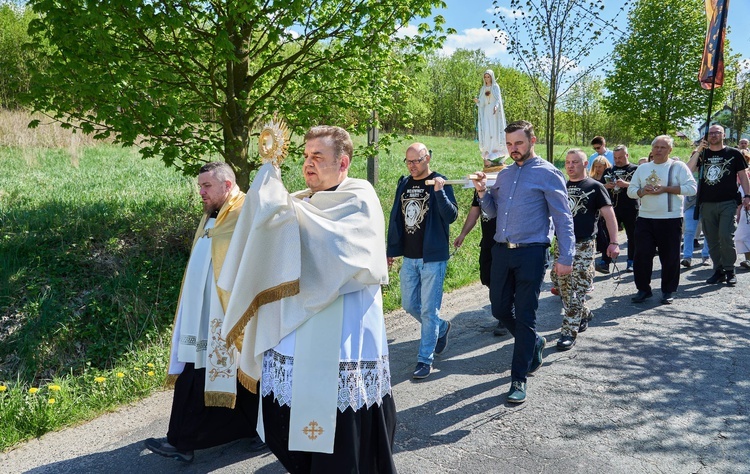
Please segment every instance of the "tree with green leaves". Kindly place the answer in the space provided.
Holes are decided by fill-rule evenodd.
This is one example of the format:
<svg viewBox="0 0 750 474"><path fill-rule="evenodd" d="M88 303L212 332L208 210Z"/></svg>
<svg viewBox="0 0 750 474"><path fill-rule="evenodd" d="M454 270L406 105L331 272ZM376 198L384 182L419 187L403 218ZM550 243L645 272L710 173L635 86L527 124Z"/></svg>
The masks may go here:
<svg viewBox="0 0 750 474"><path fill-rule="evenodd" d="M642 138L652 138L660 134L671 133L707 114L709 92L701 88L698 79L706 31L706 18L703 0L638 0L628 15L628 35L615 44L614 69L607 77L605 84L610 93L604 100L605 107L610 113L617 114L636 128ZM722 107L727 86L731 86L732 75L728 67L724 87L716 89L713 103L716 110ZM727 43L724 58L731 58Z"/></svg>
<svg viewBox="0 0 750 474"><path fill-rule="evenodd" d="M496 40L506 44L523 71L530 77L535 92L544 105L546 120L542 127L536 126L544 132L548 160L552 161L555 136L555 113L559 99L575 84L601 66L605 57L587 64L587 59L598 45L610 40L612 34L622 34L616 24L617 17L624 11L624 7L617 10L613 17L608 19L603 16L604 0L510 0L506 7L498 0L493 0L495 19L491 23L497 33Z"/></svg>
<svg viewBox="0 0 750 474"><path fill-rule="evenodd" d="M488 59L482 50L458 49L448 56L435 54L427 55L424 65L415 74L415 87L406 100L405 107L396 114L409 116L410 126L404 130L413 133L421 133L476 138L477 108L473 100L481 87L484 70L492 69L502 93L507 120L527 119L535 121L542 117L539 101L535 97L532 83L525 74L515 68L504 66ZM392 118L382 119L391 126Z"/></svg>
<svg viewBox="0 0 750 474"><path fill-rule="evenodd" d="M444 7L442 0L404 0L397 3L359 0L186 0L164 1L136 0L28 0L39 18L32 22L29 30L36 46L47 42L55 47L47 58L49 64L35 75L30 96L31 108L67 125L102 138L111 137L126 146L137 145L143 157L160 156L166 163L193 175L201 164L218 154L235 169L240 186L247 186L251 172L260 165L250 151L254 125L278 111L296 133L321 122L338 123L357 133L365 130L372 109L386 115L397 105L390 99L408 88L411 65L421 54L439 47L443 40L443 18L436 15L431 26L423 22L414 36L396 36L413 18L430 16L433 7Z"/></svg>
<svg viewBox="0 0 750 474"><path fill-rule="evenodd" d="M0 72L0 108L13 109L20 107L20 96L29 90L30 74L28 65L32 63L32 57L31 52L23 48L24 44L28 42L27 27L33 16L32 12L16 1L0 1Z"/></svg>
<svg viewBox="0 0 750 474"><path fill-rule="evenodd" d="M734 140L737 141L742 138L750 123L750 72L745 68L735 71L736 77L735 87L728 93L727 101L732 110L731 120L729 126L734 135Z"/></svg>

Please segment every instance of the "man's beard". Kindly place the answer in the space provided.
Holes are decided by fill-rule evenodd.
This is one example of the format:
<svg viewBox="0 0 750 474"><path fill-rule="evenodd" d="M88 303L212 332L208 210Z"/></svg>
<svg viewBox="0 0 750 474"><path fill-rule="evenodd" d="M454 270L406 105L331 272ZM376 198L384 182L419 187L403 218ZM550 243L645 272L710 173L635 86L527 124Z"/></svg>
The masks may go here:
<svg viewBox="0 0 750 474"><path fill-rule="evenodd" d="M524 162L532 156L531 153L531 149L528 150L528 151L519 158L517 158L511 154L511 158L515 161L513 162Z"/></svg>

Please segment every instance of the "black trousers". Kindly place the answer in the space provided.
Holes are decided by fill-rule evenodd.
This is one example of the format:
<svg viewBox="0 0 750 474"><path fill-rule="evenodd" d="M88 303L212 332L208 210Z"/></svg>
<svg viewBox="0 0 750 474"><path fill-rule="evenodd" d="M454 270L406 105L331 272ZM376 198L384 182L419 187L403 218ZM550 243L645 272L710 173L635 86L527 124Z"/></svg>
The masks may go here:
<svg viewBox="0 0 750 474"><path fill-rule="evenodd" d="M614 208L618 226L621 225L625 229L628 244L627 249L627 260L634 261L635 249L635 231L636 221L638 213L638 209L630 207L618 207Z"/></svg>
<svg viewBox="0 0 750 474"><path fill-rule="evenodd" d="M306 473L333 474L346 473L397 473L392 456L392 450L396 424L396 410L394 402L390 394L384 397L381 405L374 404L369 408L363 407L355 412L352 408L337 412L333 454L293 451L288 450L289 433L290 407L278 405L272 394L262 398L266 443L282 464L291 474Z"/></svg>
<svg viewBox="0 0 750 474"><path fill-rule="evenodd" d="M176 382L167 438L169 443L181 451L210 448L243 438L255 437L258 408L258 396L248 391L238 381L235 408L231 409L223 407L206 407L204 401L205 377L205 369L195 369L193 363L188 363Z"/></svg>
<svg viewBox="0 0 750 474"><path fill-rule="evenodd" d="M634 278L637 289L641 291L650 291L654 257L658 246L661 266L661 292L676 292L679 283L680 273L680 248L682 229L682 218L662 219L653 219L638 217L636 221L635 235Z"/></svg>
<svg viewBox="0 0 750 474"><path fill-rule="evenodd" d="M483 285L489 287L490 285L491 272L492 260L492 249L494 243L488 246L480 246L479 262L480 276L480 280Z"/></svg>

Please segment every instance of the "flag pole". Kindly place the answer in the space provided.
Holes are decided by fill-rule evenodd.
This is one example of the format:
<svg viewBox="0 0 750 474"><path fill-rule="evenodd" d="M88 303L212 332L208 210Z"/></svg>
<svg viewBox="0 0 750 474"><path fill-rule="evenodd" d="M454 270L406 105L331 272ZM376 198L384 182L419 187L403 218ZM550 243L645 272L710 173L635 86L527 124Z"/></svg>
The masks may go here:
<svg viewBox="0 0 750 474"><path fill-rule="evenodd" d="M708 138L712 113L713 99L716 81L719 65L723 55L723 44L726 25L726 18L728 11L728 0L723 5L719 22L719 30L717 40L717 49L713 59L713 72L711 84L711 88L709 93L708 110L706 123L706 127L703 139L707 142ZM693 214L693 219L698 220L700 211L702 182L705 170L705 162L704 158L706 149L704 147L699 157L699 163L700 163L696 194L696 203ZM719 54L720 50L722 54Z"/></svg>

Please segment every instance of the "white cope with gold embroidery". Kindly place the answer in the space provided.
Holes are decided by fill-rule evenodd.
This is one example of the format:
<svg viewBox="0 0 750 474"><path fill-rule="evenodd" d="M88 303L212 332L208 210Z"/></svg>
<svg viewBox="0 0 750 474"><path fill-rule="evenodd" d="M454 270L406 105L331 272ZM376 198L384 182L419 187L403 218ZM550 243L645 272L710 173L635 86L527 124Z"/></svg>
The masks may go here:
<svg viewBox="0 0 750 474"><path fill-rule="evenodd" d="M196 369L206 368L205 393L218 392L236 395L237 356L235 348L227 349L226 344L221 335L224 314L216 288L211 257L211 244L210 231L216 222L213 217L206 222L204 235L196 242L190 256L174 331L170 359L169 374L181 374L186 363L194 363Z"/></svg>

